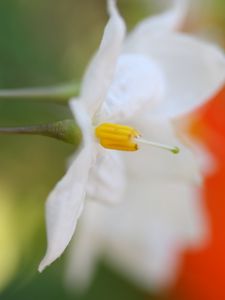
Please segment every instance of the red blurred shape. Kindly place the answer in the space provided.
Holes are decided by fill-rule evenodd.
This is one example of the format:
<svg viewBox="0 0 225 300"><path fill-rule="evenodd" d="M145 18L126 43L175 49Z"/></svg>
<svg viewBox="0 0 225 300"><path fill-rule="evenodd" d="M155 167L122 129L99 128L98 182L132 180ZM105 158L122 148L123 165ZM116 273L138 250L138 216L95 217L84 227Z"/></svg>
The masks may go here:
<svg viewBox="0 0 225 300"><path fill-rule="evenodd" d="M218 164L218 168L215 173L205 178L204 194L204 198L210 219L211 231L211 238L209 244L202 249L193 251L187 251L184 255L184 259L182 269L175 287L172 292L171 298L182 300L225 300L225 86L220 93L206 105L200 109L195 116L191 132L196 136L201 139L216 159Z"/></svg>

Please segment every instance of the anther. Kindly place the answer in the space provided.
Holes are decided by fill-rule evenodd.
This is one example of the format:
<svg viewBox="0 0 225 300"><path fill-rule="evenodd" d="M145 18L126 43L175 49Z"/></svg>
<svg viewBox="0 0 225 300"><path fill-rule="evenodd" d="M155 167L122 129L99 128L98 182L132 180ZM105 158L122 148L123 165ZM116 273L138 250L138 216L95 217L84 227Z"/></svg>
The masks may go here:
<svg viewBox="0 0 225 300"><path fill-rule="evenodd" d="M141 134L136 130L131 127L123 125L108 123L104 123L95 128L95 132L96 136L99 140L100 144L105 148L124 151L134 151L138 150L138 146L134 138L138 138Z"/></svg>

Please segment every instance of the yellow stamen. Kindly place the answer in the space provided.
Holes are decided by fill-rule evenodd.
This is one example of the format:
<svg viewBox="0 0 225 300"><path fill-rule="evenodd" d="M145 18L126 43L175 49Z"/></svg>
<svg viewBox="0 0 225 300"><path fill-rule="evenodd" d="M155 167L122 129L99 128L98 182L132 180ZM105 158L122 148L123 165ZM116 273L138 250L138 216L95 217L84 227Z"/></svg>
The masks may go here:
<svg viewBox="0 0 225 300"><path fill-rule="evenodd" d="M95 132L96 136L99 140L100 144L105 148L117 150L128 151L134 151L138 150L138 146L134 138L138 138L141 134L136 130L131 127L117 124L105 123L104 123L95 128Z"/></svg>
<svg viewBox="0 0 225 300"><path fill-rule="evenodd" d="M100 144L105 148L116 150L127 151L135 151L139 148L137 143L147 144L148 145L166 150L167 150L175 154L179 153L179 147L173 147L159 143L154 142L146 140L141 138L141 134L135 129L131 127L123 125L117 124L107 123L103 123L95 128L95 132L96 136L99 140Z"/></svg>

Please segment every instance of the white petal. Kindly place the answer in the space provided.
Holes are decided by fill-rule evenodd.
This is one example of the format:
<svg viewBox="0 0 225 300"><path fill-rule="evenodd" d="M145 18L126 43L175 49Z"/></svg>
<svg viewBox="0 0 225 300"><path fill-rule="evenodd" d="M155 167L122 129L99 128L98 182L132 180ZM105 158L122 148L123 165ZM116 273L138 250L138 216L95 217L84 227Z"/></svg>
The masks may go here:
<svg viewBox="0 0 225 300"><path fill-rule="evenodd" d="M154 113L156 115L174 117L192 110L205 102L216 94L225 82L225 56L223 52L215 46L187 36L179 34L174 34L158 35L156 34L138 44L133 44L132 47L127 48L127 52L138 53L148 55L159 64L164 73L167 84L166 87L166 96L164 100Z"/></svg>
<svg viewBox="0 0 225 300"><path fill-rule="evenodd" d="M141 110L147 109L150 112L156 104L161 100L164 94L164 80L163 75L159 67L156 63L146 56L134 54L120 55L114 77L108 93L106 99L96 117L98 122L110 121L117 122L122 122L134 116Z"/></svg>
<svg viewBox="0 0 225 300"><path fill-rule="evenodd" d="M160 34L179 29L183 22L187 12L187 0L172 0L173 3L170 9L167 11L155 16L151 16L138 24L134 29L128 36L126 43L131 45L138 44L144 40L149 39L152 34Z"/></svg>
<svg viewBox="0 0 225 300"><path fill-rule="evenodd" d="M126 184L126 176L124 167L124 163L121 157L119 152L110 150L101 149L98 153L95 165L91 168L87 188L87 198L97 201L105 202L106 203L115 204L121 201L123 197Z"/></svg>
<svg viewBox="0 0 225 300"><path fill-rule="evenodd" d="M146 289L154 288L155 289L164 287L170 284L175 279L180 260L179 254L181 250L202 245L207 236L206 227L206 221L203 214L204 210L196 192L192 184L187 184L181 181L177 182L162 182L146 177L145 180L137 181L136 178L131 178L127 190L125 200L119 206L109 207L89 202L90 208L90 214L85 213L82 217L81 229L82 239L77 241L74 247L78 247L78 252L75 248L75 253L71 253L70 278L70 282L75 284L75 280L82 285L88 284L98 257L102 253L107 261L114 268L118 269L137 284Z"/></svg>
<svg viewBox="0 0 225 300"><path fill-rule="evenodd" d="M172 146L176 146L180 148L180 154L175 155L167 151L139 143L139 150L133 155L123 154L129 176L134 176L138 180L145 180L146 177L161 181L178 181L182 180L188 182L196 184L201 184L202 180L201 168L199 159L185 146L179 141L175 134L174 129L170 121L166 120L152 120L147 113L142 115L142 118L137 119L132 125L142 133L143 138L149 140Z"/></svg>
<svg viewBox="0 0 225 300"><path fill-rule="evenodd" d="M206 224L201 204L196 193L191 185L180 182L167 183L163 182L155 182L153 178L146 179L145 182L130 181L126 197L127 201L123 202L121 207L117 207L106 215L103 223L102 230L105 234L104 237L107 247L105 251L108 259L111 264L132 279L141 286L145 288L161 288L172 283L170 282L175 279L180 261L179 252L187 248L201 245L207 237L205 228Z"/></svg>
<svg viewBox="0 0 225 300"><path fill-rule="evenodd" d="M102 219L99 215L99 204L95 202L87 202L84 213L82 215L80 222L79 221L78 233L73 240L69 253L67 270L66 271L66 284L70 289L82 292L86 290L89 286L94 275L95 268L102 250L102 241L101 237L97 233L96 229L98 222L101 227L102 225Z"/></svg>
<svg viewBox="0 0 225 300"><path fill-rule="evenodd" d="M82 135L83 143L85 146L90 145L94 142L93 129L91 119L81 99L77 98L74 98L70 100L69 104L72 112L82 132Z"/></svg>
<svg viewBox="0 0 225 300"><path fill-rule="evenodd" d="M125 26L123 21L118 12L114 0L108 0L108 8L110 16L110 19L105 29L101 44L95 56L92 61L87 70L84 78L81 92L81 96L82 100L91 116L92 117L101 105L105 98L107 91L112 79L114 72L118 56L121 52L121 48L125 33Z"/></svg>
<svg viewBox="0 0 225 300"><path fill-rule="evenodd" d="M89 171L93 157L92 147L88 146L82 149L65 175L62 179L56 186L49 196L46 206L47 237L48 245L46 254L39 266L39 271L41 271L61 255L70 241L76 227L77 221L82 211L84 204L85 190Z"/></svg>

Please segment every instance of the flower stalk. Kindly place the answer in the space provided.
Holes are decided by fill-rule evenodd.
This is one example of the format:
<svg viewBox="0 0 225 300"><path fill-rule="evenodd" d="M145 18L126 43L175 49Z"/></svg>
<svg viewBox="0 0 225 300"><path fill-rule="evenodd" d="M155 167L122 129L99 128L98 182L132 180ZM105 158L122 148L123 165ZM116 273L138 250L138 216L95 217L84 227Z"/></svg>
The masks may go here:
<svg viewBox="0 0 225 300"><path fill-rule="evenodd" d="M80 88L80 84L78 83L74 83L70 84L62 85L50 87L25 88L13 89L5 89L0 90L0 100L24 100L47 101L63 103L67 103L69 99L78 95L79 93Z"/></svg>
<svg viewBox="0 0 225 300"><path fill-rule="evenodd" d="M0 130L0 135L38 135L50 137L73 145L78 144L81 140L81 132L79 128L73 120L62 120L64 121L60 121L48 124L34 125L30 126L14 127L1 127Z"/></svg>

